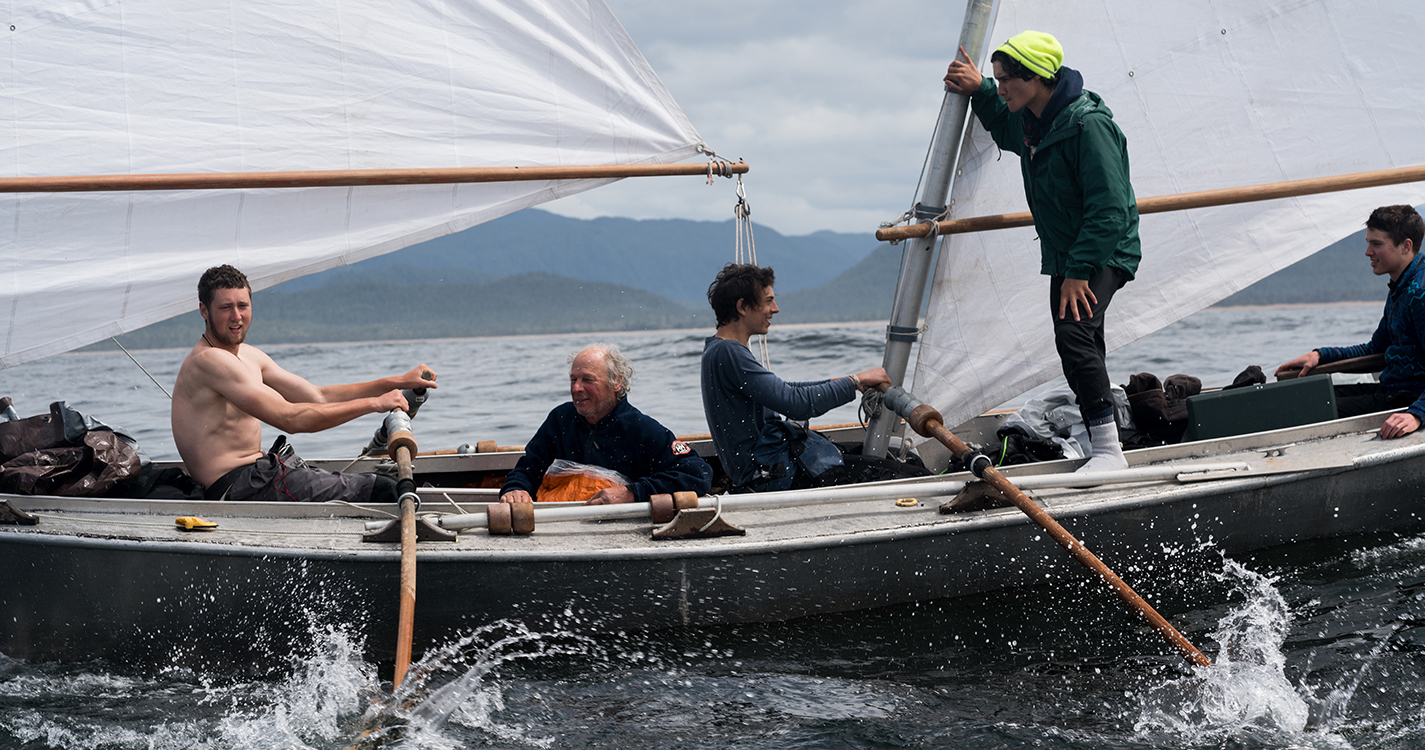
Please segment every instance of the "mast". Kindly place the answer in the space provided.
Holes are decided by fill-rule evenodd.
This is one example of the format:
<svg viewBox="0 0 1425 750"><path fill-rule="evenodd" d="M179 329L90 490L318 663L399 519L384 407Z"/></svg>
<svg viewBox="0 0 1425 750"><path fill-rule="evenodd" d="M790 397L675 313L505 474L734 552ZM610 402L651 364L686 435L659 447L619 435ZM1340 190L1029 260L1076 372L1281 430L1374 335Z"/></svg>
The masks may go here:
<svg viewBox="0 0 1425 750"><path fill-rule="evenodd" d="M893 385L903 385L912 345L918 336L919 313L935 247L935 234L908 241L887 333L887 342L883 363ZM933 140L928 175L913 215L917 223L933 222L945 212L947 199L967 121L969 98L952 92L947 88L940 114L940 125ZM992 31L999 4L998 0L968 0L959 44L982 70L989 35ZM880 457L885 456L891 433L898 423L898 417L888 409L882 409L869 424L863 450L865 455Z"/></svg>

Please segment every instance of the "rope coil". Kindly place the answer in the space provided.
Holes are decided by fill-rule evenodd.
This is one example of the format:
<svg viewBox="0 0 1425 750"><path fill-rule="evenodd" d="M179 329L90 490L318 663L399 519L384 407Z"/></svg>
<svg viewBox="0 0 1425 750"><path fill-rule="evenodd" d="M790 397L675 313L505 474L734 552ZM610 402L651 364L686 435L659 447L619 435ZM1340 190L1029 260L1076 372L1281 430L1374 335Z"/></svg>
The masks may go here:
<svg viewBox="0 0 1425 750"><path fill-rule="evenodd" d="M696 147L698 152L705 154L708 158L706 184L712 185L714 176L729 178L733 176L732 168L733 162L719 155L704 144L700 144Z"/></svg>

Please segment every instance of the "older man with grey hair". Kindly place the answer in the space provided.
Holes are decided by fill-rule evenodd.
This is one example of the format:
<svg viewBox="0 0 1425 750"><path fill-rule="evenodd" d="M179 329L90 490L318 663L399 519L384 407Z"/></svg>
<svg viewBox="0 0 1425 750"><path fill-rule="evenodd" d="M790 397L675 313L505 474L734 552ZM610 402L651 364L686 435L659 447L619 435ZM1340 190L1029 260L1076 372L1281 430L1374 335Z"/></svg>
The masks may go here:
<svg viewBox="0 0 1425 750"><path fill-rule="evenodd" d="M525 447L525 454L503 482L501 500L506 503L535 501L545 473L556 458L611 469L628 477L632 484L602 489L587 502L593 504L647 502L650 495L687 491L705 494L710 488L712 473L710 466L685 443L677 439L672 432L628 403L627 398L633 379L633 367L614 345L594 344L570 356L570 401L555 408Z"/></svg>

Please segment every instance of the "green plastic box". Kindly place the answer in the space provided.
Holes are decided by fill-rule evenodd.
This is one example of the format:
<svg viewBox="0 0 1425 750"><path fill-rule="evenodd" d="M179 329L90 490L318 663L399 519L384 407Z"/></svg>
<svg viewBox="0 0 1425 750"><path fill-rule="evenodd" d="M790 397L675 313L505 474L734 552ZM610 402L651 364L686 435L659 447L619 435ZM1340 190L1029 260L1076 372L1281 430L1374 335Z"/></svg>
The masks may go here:
<svg viewBox="0 0 1425 750"><path fill-rule="evenodd" d="M1200 394L1187 399L1188 426L1183 438L1185 442L1225 437L1333 420L1337 418L1337 409L1330 375L1317 375L1309 377Z"/></svg>

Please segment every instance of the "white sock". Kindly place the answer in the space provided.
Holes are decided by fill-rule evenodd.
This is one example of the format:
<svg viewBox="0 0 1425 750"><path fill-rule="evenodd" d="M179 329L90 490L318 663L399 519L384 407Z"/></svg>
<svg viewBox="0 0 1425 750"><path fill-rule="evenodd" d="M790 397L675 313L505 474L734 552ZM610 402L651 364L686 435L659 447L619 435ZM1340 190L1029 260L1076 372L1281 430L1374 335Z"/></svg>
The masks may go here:
<svg viewBox="0 0 1425 750"><path fill-rule="evenodd" d="M1128 465L1120 444L1116 422L1111 419L1100 424L1089 426L1092 453L1088 461L1075 472L1084 473L1125 469Z"/></svg>

